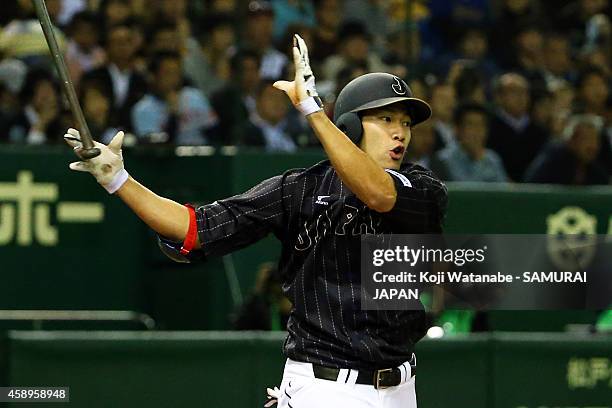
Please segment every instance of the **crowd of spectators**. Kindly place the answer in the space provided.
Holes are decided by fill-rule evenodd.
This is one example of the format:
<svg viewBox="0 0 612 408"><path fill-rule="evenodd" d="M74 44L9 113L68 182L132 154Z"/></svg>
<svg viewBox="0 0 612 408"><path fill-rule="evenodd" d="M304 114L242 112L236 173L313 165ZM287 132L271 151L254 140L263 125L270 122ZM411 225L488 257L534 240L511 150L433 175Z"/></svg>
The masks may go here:
<svg viewBox="0 0 612 408"><path fill-rule="evenodd" d="M107 143L118 129L129 131L128 144L228 145L257 146L269 151L293 152L318 145L306 122L290 105L288 99L271 85L277 79L292 77L291 48L293 33L299 33L309 46L312 67L328 114L332 117L335 95L347 82L366 72L387 71L406 79L415 94L432 104L433 120L415 127L405 160L421 163L449 181L535 182L584 185L609 183L612 172L612 113L610 106L612 44L611 5L608 0L87 0L45 0L90 128L97 139ZM64 104L49 52L30 0L3 0L0 22L0 142L33 145L60 143L64 130L74 122Z"/></svg>

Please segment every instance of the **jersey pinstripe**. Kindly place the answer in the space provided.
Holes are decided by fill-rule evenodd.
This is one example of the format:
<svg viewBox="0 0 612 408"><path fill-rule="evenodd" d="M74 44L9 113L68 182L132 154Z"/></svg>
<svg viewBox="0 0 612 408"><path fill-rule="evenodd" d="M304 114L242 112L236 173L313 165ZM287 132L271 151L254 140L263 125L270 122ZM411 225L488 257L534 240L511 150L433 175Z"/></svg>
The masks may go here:
<svg viewBox="0 0 612 408"><path fill-rule="evenodd" d="M396 366L411 358L414 345L426 332L424 311L361 311L360 292L360 238L362 234L436 233L441 232L447 197L446 186L429 171L419 166L408 164L398 171L389 170L398 192L396 205L390 212L382 214L369 209L344 185L329 162L324 161L308 169L292 170L264 181L245 193L199 207L197 211L198 232L204 256L220 255L242 248L273 232L283 245L278 267L283 275L283 290L294 306L288 325L288 335L283 350L290 359L339 368L374 369Z"/></svg>

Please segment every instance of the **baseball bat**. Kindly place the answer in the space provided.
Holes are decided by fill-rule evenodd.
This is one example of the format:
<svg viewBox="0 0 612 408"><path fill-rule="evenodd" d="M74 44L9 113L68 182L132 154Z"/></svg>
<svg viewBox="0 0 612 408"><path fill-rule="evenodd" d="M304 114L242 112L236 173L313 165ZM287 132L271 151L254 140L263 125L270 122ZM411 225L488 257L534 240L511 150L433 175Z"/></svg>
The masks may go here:
<svg viewBox="0 0 612 408"><path fill-rule="evenodd" d="M94 143L88 126L85 119L75 91L74 86L70 77L62 54L60 51L51 21L44 0L33 0L34 6L48 45L51 52L54 64L59 74L61 80L62 88L68 100L72 114L76 120L78 125L82 144L81 148L75 149L75 153L83 160L92 159L100 154L100 149L94 147Z"/></svg>

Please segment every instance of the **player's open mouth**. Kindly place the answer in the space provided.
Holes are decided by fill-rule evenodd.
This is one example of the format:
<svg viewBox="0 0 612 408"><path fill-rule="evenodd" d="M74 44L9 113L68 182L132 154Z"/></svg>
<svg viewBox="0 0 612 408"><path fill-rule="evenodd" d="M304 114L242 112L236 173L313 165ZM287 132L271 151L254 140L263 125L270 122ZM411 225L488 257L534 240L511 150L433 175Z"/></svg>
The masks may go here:
<svg viewBox="0 0 612 408"><path fill-rule="evenodd" d="M400 145L391 150L390 149L389 156L394 160L401 160L403 156L404 150L405 152L405 147Z"/></svg>

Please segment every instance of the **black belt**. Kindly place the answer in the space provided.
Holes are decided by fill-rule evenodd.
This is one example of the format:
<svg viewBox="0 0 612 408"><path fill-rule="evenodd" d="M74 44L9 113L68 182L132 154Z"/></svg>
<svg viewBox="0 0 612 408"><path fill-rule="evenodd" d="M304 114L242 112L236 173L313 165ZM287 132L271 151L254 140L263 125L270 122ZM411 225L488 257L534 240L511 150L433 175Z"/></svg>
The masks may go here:
<svg viewBox="0 0 612 408"><path fill-rule="evenodd" d="M387 368L389 369L371 370L359 370L356 382L358 384L372 385L377 389L385 388L399 385L401 382L401 370L406 368ZM313 371L316 378L333 381L337 381L340 371L340 369L326 367L314 364L313 365ZM411 366L411 376L414 376L416 371L416 366ZM348 381L350 370L346 377L345 382Z"/></svg>

